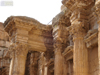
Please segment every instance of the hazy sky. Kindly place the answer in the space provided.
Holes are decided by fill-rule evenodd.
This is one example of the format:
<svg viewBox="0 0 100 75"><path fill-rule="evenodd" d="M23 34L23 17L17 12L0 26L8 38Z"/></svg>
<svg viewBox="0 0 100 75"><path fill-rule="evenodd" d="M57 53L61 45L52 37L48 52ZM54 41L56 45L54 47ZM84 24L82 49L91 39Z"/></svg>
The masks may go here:
<svg viewBox="0 0 100 75"><path fill-rule="evenodd" d="M48 24L48 21L49 23L52 19L54 17L60 12L61 4L62 6L61 1L63 0L12 0L13 2L13 6L0 6L0 22L4 22L7 18L8 17L12 15L13 16L26 16L34 18L44 24ZM10 0L0 0L1 1L12 1Z"/></svg>

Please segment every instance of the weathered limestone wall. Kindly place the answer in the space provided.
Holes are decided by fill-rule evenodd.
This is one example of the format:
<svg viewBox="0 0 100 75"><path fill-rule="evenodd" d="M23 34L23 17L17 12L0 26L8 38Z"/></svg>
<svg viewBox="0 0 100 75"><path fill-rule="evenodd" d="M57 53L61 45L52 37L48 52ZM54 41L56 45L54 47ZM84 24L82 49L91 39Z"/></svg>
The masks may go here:
<svg viewBox="0 0 100 75"><path fill-rule="evenodd" d="M92 49L87 50L89 51L89 75L98 75L99 68L98 59L98 48L96 47Z"/></svg>
<svg viewBox="0 0 100 75"><path fill-rule="evenodd" d="M3 74L1 75L5 74L3 75L8 75L9 74L9 70L10 60L5 58L4 56L6 53L8 49L10 43L9 38L9 34L8 36L7 32L5 32L4 28L3 23L0 22L0 75Z"/></svg>

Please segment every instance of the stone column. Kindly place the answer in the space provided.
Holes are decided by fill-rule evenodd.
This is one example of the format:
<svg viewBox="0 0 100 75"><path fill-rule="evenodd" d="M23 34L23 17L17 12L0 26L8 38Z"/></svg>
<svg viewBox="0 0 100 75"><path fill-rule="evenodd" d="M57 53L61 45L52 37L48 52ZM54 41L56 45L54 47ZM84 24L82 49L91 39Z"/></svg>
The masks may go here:
<svg viewBox="0 0 100 75"><path fill-rule="evenodd" d="M62 52L61 54L62 47L60 43L57 43L55 47L55 51L54 49L55 53L55 57L54 66L55 64L54 69L54 75L63 75L63 61Z"/></svg>
<svg viewBox="0 0 100 75"><path fill-rule="evenodd" d="M38 57L36 53L37 52L32 52L30 56L30 75L37 75L38 66L37 59L38 61Z"/></svg>
<svg viewBox="0 0 100 75"><path fill-rule="evenodd" d="M71 65L69 60L68 63L68 67L69 65L68 72L69 70L69 75L71 75Z"/></svg>
<svg viewBox="0 0 100 75"><path fill-rule="evenodd" d="M50 74L48 67L50 66L47 66L51 63L49 63L50 59L50 54L51 54L49 50L48 49L45 53L44 62L44 75L50 75Z"/></svg>
<svg viewBox="0 0 100 75"><path fill-rule="evenodd" d="M38 63L38 75L43 75L44 73L44 69L43 71L44 67L44 52L41 52Z"/></svg>
<svg viewBox="0 0 100 75"><path fill-rule="evenodd" d="M96 0L95 7L96 7L96 11L98 20L98 57L99 63L98 61L99 65L99 74L97 75L100 75L100 0Z"/></svg>
<svg viewBox="0 0 100 75"><path fill-rule="evenodd" d="M66 59L63 59L64 63L63 61L63 75L67 75L67 68L68 70L67 66L68 64L66 60Z"/></svg>
<svg viewBox="0 0 100 75"><path fill-rule="evenodd" d="M31 53L30 60L30 75L34 75L34 53Z"/></svg>
<svg viewBox="0 0 100 75"><path fill-rule="evenodd" d="M15 56L14 58L15 55L13 50L12 52L12 48L10 52L10 57L11 59L10 64L9 75L12 75L13 68L14 64L14 60Z"/></svg>
<svg viewBox="0 0 100 75"><path fill-rule="evenodd" d="M13 68L11 72L11 75L24 75L25 71L26 57L28 52L28 48L27 46L28 45L22 44L18 43L20 44L16 44L12 47L14 48L10 50L12 50L13 53L14 51L14 57L12 59L14 60L13 63L11 67Z"/></svg>
<svg viewBox="0 0 100 75"><path fill-rule="evenodd" d="M81 25L83 25L81 23L76 21L75 23L78 23L73 25L72 24L72 29L74 37L73 35L74 46L73 55L74 68L73 66L74 74L75 75L88 75L89 74L88 71L88 50L87 49L84 41L85 31L82 27Z"/></svg>
<svg viewBox="0 0 100 75"><path fill-rule="evenodd" d="M89 69L88 64L88 51L84 41L84 36L85 38L86 33L89 29L88 18L88 16L87 16L89 12L88 11L88 9L84 10L84 6L80 7L79 7L73 10L73 11L70 18L71 25L71 29L70 29L72 34L73 34L74 49L73 50L73 67L74 75L88 75L89 74L88 67ZM86 14L83 12L87 12Z"/></svg>

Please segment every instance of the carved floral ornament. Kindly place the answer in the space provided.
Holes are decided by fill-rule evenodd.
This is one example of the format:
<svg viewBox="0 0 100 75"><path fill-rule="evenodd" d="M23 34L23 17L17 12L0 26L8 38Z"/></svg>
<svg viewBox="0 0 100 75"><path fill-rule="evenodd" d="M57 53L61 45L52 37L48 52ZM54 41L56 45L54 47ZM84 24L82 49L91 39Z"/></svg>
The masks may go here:
<svg viewBox="0 0 100 75"><path fill-rule="evenodd" d="M87 22L87 24L83 21L84 22L80 21L75 21L75 23L71 23L73 24L69 27L67 27L67 31L68 31L72 34L76 34L83 33L89 30L89 26Z"/></svg>
<svg viewBox="0 0 100 75"><path fill-rule="evenodd" d="M18 56L20 55L21 56L26 56L27 52L28 52L28 48L27 44L18 43L14 43L10 45L9 50L11 56L15 55L14 54Z"/></svg>

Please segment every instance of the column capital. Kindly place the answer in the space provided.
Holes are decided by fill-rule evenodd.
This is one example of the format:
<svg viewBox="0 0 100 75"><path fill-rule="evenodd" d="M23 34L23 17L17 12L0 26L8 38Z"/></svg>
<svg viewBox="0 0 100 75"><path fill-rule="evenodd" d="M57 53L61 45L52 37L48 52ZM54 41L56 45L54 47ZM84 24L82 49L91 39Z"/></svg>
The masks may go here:
<svg viewBox="0 0 100 75"><path fill-rule="evenodd" d="M89 31L89 25L83 22L79 21L74 21L76 22L72 24L68 29L68 30L70 33L70 34L74 36L74 40L75 38L79 39L83 39L85 34L87 31L88 29Z"/></svg>
<svg viewBox="0 0 100 75"><path fill-rule="evenodd" d="M88 11L86 10L84 10L80 8L81 9L74 10L71 15L70 19L71 25L69 28L67 28L71 33L74 37L75 38L79 38L80 39L84 38L84 35L89 29L88 17L87 14L88 16ZM84 12L87 12L85 15Z"/></svg>
<svg viewBox="0 0 100 75"><path fill-rule="evenodd" d="M9 57L13 57L14 55L21 56L26 56L26 55L28 51L28 45L27 44L19 43L12 43L14 44L10 45L9 49L11 56Z"/></svg>
<svg viewBox="0 0 100 75"><path fill-rule="evenodd" d="M54 45L54 50L55 54L59 52L62 52L63 48L62 46L64 46L60 43L57 43L57 41Z"/></svg>

